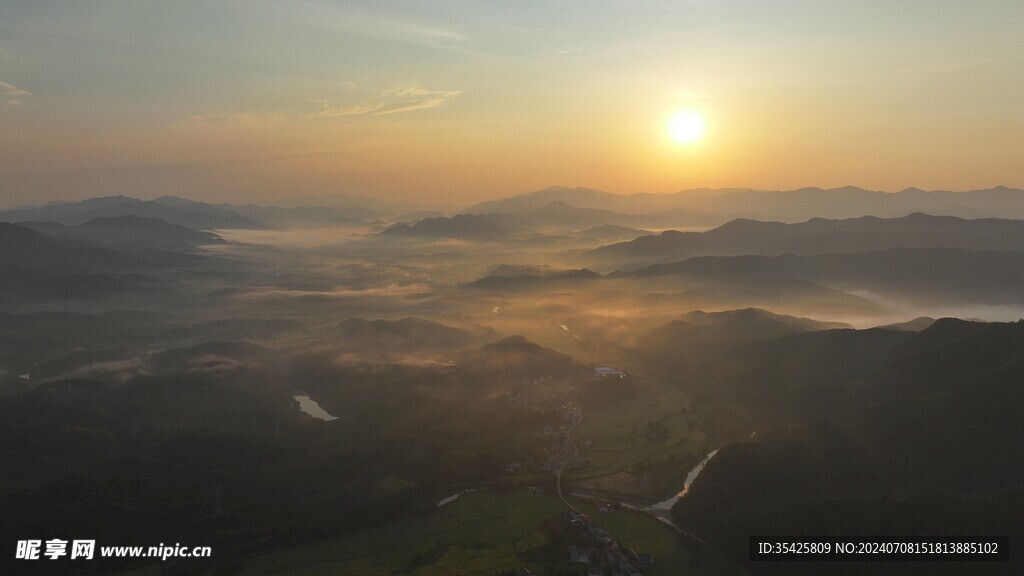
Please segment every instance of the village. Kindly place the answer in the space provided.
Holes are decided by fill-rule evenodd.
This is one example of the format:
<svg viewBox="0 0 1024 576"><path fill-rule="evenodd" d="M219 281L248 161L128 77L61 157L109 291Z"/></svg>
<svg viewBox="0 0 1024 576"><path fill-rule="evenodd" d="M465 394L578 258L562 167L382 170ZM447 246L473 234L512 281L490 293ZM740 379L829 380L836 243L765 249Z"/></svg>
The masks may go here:
<svg viewBox="0 0 1024 576"><path fill-rule="evenodd" d="M591 568L585 573L589 576L639 576L642 570L648 570L654 565L652 555L631 549L622 549L617 541L605 530L592 521L589 516L576 510L570 510L564 516L582 543L568 545L569 562L574 563L590 564Z"/></svg>
<svg viewBox="0 0 1024 576"><path fill-rule="evenodd" d="M579 447L572 437L572 431L583 421L583 411L574 401L570 400L561 405L565 422L557 431L562 437L561 441L552 445L544 471L554 473L558 479L558 494L570 509L563 514L563 519L568 525L568 533L572 541L566 545L569 563L591 565L586 574L590 576L640 576L640 570L647 570L653 566L652 555L629 549L623 550L616 539L587 515L574 507L562 494L561 478L562 470L580 468L586 464ZM596 367L592 377L596 379L614 378L623 379L626 373L614 368ZM599 513L608 513L618 506L610 502L600 501L597 506Z"/></svg>
<svg viewBox="0 0 1024 576"><path fill-rule="evenodd" d="M579 425L583 417L583 412L575 399L576 387L572 386L560 391L531 395L527 390L542 388L551 382L552 376L545 376L531 380L525 378L520 389L509 394L508 401L520 405L538 405L557 406L556 411L560 413L562 422L558 424L546 424L534 430L533 435L538 438L555 438L543 451L547 461L539 468L544 472L560 475L561 471L579 469L586 466L586 460L581 452L593 446L593 440L583 439L576 443L571 437L571 431ZM624 379L627 375L619 369L607 367L595 367L591 375L591 380ZM529 468L523 461L512 461L505 464L505 474L517 474Z"/></svg>
<svg viewBox="0 0 1024 576"><path fill-rule="evenodd" d="M571 542L567 544L567 555L569 564L580 564L589 566L583 574L587 576L640 576L645 572L649 572L654 564L654 559L650 554L630 549L622 549L617 540L585 514L575 509L571 509L563 514L562 519L565 524ZM515 572L515 576L541 576L540 574L522 566Z"/></svg>

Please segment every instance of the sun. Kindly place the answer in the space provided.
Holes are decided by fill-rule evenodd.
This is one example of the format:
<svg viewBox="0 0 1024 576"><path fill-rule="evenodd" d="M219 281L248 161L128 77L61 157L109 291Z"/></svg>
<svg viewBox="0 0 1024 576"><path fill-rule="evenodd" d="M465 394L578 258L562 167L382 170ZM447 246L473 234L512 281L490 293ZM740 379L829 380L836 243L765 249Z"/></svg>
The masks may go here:
<svg viewBox="0 0 1024 576"><path fill-rule="evenodd" d="M692 144L701 140L706 130L706 123L704 117L698 112L690 110L676 112L669 120L667 124L667 131L670 138L674 141L681 144Z"/></svg>

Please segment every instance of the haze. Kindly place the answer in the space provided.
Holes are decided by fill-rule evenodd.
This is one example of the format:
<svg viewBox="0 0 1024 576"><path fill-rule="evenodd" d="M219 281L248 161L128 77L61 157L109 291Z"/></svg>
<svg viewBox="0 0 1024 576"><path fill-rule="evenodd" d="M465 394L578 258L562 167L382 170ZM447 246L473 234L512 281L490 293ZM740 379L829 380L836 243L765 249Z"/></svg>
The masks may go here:
<svg viewBox="0 0 1024 576"><path fill-rule="evenodd" d="M852 2L778 1L587 2L586 6L535 2L272 2L267 0L171 3L103 1L85 3L11 0L0 5L0 187L3 205L119 194L148 198L170 193L214 201L274 201L283 197L335 193L460 205L551 185L589 186L622 193L729 187L776 189L853 184L891 192L912 186L930 189L977 189L999 184L1024 187L1019 165L1024 149L1024 39L1024 10L1016 1ZM679 109L698 110L708 122L700 145L680 146L666 136L666 123Z"/></svg>
<svg viewBox="0 0 1024 576"><path fill-rule="evenodd" d="M51 2L0 0L0 511L0 574L535 576L1007 576L1024 574L1024 385L1024 9L1019 2L774 0L589 2L228 0ZM880 556L760 558L753 538L802 544L808 537L874 539ZM95 539L95 559L75 558L81 539Z"/></svg>

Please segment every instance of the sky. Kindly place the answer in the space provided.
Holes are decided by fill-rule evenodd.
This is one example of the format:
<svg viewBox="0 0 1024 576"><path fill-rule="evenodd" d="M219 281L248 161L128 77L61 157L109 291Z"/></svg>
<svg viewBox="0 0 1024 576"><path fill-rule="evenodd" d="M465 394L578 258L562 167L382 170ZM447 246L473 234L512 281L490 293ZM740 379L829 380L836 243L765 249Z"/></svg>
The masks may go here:
<svg viewBox="0 0 1024 576"><path fill-rule="evenodd" d="M121 194L146 198L169 194L211 201L254 202L334 193L406 201L460 205L555 185L586 186L619 193L666 192L703 187L782 189L852 185L891 192L908 187L961 190L1005 185L1024 189L1024 3L1014 0L720 0L550 2L469 0L347 2L320 0L105 0L73 1L1 0L0 5L0 206ZM700 116L706 129L698 140L681 143L669 138L669 121L681 111Z"/></svg>

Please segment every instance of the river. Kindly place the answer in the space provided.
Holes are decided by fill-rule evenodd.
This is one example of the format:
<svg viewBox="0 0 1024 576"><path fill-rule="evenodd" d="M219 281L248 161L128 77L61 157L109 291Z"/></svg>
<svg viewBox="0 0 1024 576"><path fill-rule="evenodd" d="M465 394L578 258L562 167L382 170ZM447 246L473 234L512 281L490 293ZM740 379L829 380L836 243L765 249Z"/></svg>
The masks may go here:
<svg viewBox="0 0 1024 576"><path fill-rule="evenodd" d="M662 501L647 507L643 510L650 511L669 511L678 501L682 497L689 491L690 487L709 461L718 453L718 448L708 453L705 458L690 470L684 481L684 485L681 491Z"/></svg>

